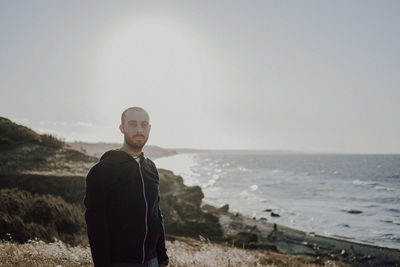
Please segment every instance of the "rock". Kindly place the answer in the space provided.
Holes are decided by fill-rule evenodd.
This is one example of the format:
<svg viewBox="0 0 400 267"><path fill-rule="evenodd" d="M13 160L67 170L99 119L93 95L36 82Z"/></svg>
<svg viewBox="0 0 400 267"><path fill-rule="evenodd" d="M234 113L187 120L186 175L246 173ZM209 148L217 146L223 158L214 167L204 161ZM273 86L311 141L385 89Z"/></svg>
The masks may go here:
<svg viewBox="0 0 400 267"><path fill-rule="evenodd" d="M278 251L277 247L272 243L262 242L250 242L246 247L246 248L253 249L260 249L267 250Z"/></svg>
<svg viewBox="0 0 400 267"><path fill-rule="evenodd" d="M274 224L273 226L273 230L272 232L268 234L267 239L270 241L274 242L278 240L279 238L279 233L277 228L277 224Z"/></svg>
<svg viewBox="0 0 400 267"><path fill-rule="evenodd" d="M362 213L362 211L353 209L348 209L350 210L343 210L346 212L350 214L358 214Z"/></svg>
<svg viewBox="0 0 400 267"><path fill-rule="evenodd" d="M227 213L229 210L229 206L230 205L226 204L224 205L217 210L224 213Z"/></svg>
<svg viewBox="0 0 400 267"><path fill-rule="evenodd" d="M240 247L244 247L250 243L254 243L258 242L258 238L256 233L252 232L247 232L241 231L243 232L239 232L236 234L228 236L228 240L235 246Z"/></svg>
<svg viewBox="0 0 400 267"><path fill-rule="evenodd" d="M218 209L217 208L213 206L208 204L203 204L205 205L201 206L202 210L212 213L217 212Z"/></svg>
<svg viewBox="0 0 400 267"><path fill-rule="evenodd" d="M183 183L183 178L180 176L175 176L172 171L162 169L158 169L159 175L160 184L159 186L161 195L162 194L167 194L181 189L185 187Z"/></svg>
<svg viewBox="0 0 400 267"><path fill-rule="evenodd" d="M200 187L198 186L193 186L191 187L187 187L179 191L172 194L173 197L179 198L186 202L190 203L191 204L197 208L201 208L200 207L201 202L204 197L204 195Z"/></svg>
<svg viewBox="0 0 400 267"><path fill-rule="evenodd" d="M182 177L174 175L173 172L158 168L160 181L160 193L161 197L160 206L164 219L164 225L168 236L185 236L197 238L201 235L211 240L218 241L222 239L223 233L218 218L212 213L207 213L202 210L213 210L217 211L219 210L210 205L204 205L202 209L200 207L204 194L199 186L190 187L183 184Z"/></svg>
<svg viewBox="0 0 400 267"><path fill-rule="evenodd" d="M273 210L271 209L265 209L264 212L271 212Z"/></svg>
<svg viewBox="0 0 400 267"><path fill-rule="evenodd" d="M269 214L273 217L280 217L280 215L276 213L272 212Z"/></svg>
<svg viewBox="0 0 400 267"><path fill-rule="evenodd" d="M204 204L201 208L203 208L201 209L210 213L228 213L229 209L229 205L227 204L226 204L219 208L217 208L213 206L208 204Z"/></svg>

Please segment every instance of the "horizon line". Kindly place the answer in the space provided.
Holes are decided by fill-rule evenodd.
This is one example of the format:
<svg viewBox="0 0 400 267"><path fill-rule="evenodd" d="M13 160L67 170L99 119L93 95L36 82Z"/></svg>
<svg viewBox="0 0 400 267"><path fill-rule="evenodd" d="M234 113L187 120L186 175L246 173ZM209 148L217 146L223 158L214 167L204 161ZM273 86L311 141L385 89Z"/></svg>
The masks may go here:
<svg viewBox="0 0 400 267"><path fill-rule="evenodd" d="M341 154L352 155L400 155L400 152L341 152L325 151L301 150L279 149L265 149L267 148L259 149L235 148L223 148L219 149L211 148L204 148L182 147L164 147L159 145L151 144L146 144L146 146L155 146L163 149L172 150L179 150L183 151L186 150L190 150L200 152L214 151L221 152L256 152L260 153L264 152L285 154L283 153L294 154L326 154L337 155ZM76 143L99 144L116 144L120 145L123 142L109 142L101 141L93 142L79 141L76 140L72 141L66 141L66 143Z"/></svg>

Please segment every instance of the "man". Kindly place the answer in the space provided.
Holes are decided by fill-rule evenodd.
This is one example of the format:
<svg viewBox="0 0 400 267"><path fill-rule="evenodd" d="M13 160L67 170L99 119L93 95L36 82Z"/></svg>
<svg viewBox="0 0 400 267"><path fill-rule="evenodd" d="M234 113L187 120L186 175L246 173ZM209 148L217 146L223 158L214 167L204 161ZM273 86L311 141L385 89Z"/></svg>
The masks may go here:
<svg viewBox="0 0 400 267"><path fill-rule="evenodd" d="M103 154L99 162L90 169L86 179L86 194L84 200L84 204L86 208L85 217L92 256L95 267L111 267L164 266L168 265L168 257L166 253L163 219L159 206L159 176L155 164L149 159L144 157L142 150L148 139L151 126L149 122L149 115L144 109L137 107L131 107L122 112L120 130L124 136L124 143L120 149L110 150Z"/></svg>

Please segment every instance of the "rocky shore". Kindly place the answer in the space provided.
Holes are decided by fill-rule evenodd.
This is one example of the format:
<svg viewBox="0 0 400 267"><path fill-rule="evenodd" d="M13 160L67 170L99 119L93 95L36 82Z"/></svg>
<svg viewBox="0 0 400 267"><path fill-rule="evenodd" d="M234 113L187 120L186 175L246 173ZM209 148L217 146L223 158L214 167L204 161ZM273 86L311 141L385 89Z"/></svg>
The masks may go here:
<svg viewBox="0 0 400 267"><path fill-rule="evenodd" d="M354 266L400 266L400 250L363 244L317 235L313 233L307 233L283 226L267 222L261 219L257 220L237 213L230 213L228 204L219 208L202 203L203 195L201 188L197 186L190 187L185 185L181 176L174 175L170 170L159 169L160 179L160 190L162 198L162 206L168 237L173 239L175 235L182 235L196 237L201 236L216 242L227 242L236 246L253 249L267 249L289 254L314 256L317 261L333 260L348 263Z"/></svg>

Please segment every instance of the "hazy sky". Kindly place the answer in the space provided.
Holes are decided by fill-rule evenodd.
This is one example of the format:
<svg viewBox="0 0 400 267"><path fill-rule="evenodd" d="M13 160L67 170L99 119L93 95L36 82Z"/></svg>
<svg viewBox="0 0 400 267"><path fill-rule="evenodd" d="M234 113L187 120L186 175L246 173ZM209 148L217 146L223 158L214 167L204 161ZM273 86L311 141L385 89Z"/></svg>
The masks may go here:
<svg viewBox="0 0 400 267"><path fill-rule="evenodd" d="M129 106L140 106L149 111L152 127L148 144L170 147L234 149L275 149L326 152L384 153L400 153L400 1L390 1L204 1L11 1L0 1L0 115L30 127L37 131L52 133L66 140L121 142L123 137L118 128L122 111Z"/></svg>

